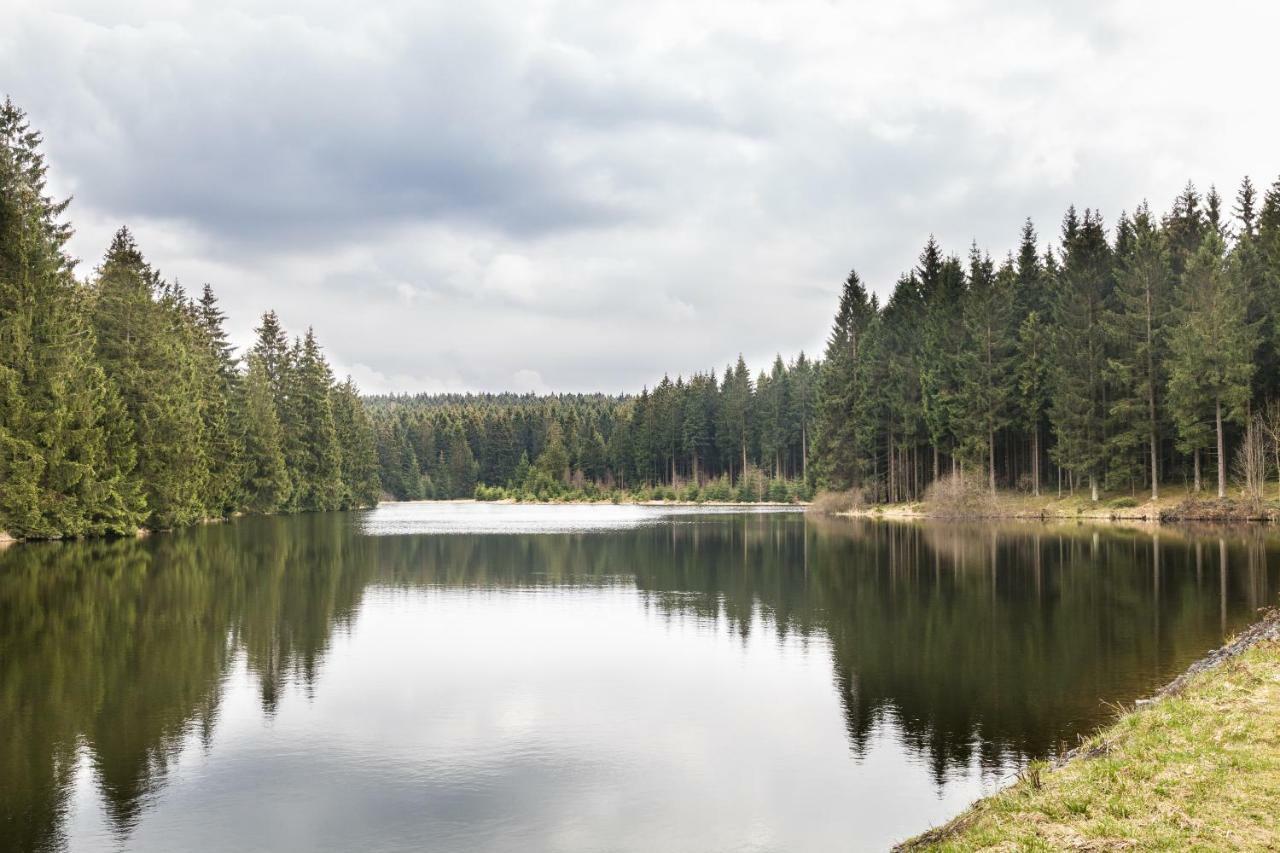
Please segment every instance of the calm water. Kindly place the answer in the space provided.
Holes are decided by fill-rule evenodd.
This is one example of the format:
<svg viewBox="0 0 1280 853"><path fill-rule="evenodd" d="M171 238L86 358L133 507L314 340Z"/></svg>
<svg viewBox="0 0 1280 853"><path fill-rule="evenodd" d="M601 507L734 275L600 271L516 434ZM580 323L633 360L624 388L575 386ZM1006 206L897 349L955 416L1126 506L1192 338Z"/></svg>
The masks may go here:
<svg viewBox="0 0 1280 853"><path fill-rule="evenodd" d="M0 551L0 849L174 850L793 851L879 848L943 820L1003 781L1028 758L1054 754L1108 717L1105 703L1131 700L1169 679L1280 592L1280 545L1269 530L1165 530L1158 535L1082 527L917 525L817 521L796 513L674 512L632 507L558 508L410 504L357 513L243 521L136 541L27 545Z"/></svg>

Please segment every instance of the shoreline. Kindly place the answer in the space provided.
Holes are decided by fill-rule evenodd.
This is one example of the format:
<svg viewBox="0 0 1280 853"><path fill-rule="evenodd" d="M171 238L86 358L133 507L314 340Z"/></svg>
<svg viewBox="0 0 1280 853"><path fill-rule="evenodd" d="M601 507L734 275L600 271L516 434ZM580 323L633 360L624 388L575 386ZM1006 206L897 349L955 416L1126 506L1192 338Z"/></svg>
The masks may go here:
<svg viewBox="0 0 1280 853"><path fill-rule="evenodd" d="M1032 762L1013 783L976 801L951 820L895 845L894 851L1070 848L1242 846L1263 848L1280 842L1280 830L1270 824L1280 800L1280 743L1274 734L1280 721L1280 608L1264 610L1257 621L1195 662L1150 697L1138 699L1110 723L1052 762Z"/></svg>
<svg viewBox="0 0 1280 853"><path fill-rule="evenodd" d="M680 501L652 500L646 501L576 500L554 501L519 501L509 498L498 500L486 501L473 498L459 498L457 499L430 499L401 501L397 500L379 501L379 506L386 504L465 504L519 506L638 506L667 507L714 507L747 508L755 507L804 509L811 504L804 502L777 502L689 501Z"/></svg>
<svg viewBox="0 0 1280 853"><path fill-rule="evenodd" d="M990 506L959 512L931 511L925 502L913 502L867 505L835 513L836 517L979 522L1012 520L1051 522L1074 521L1108 523L1115 522L1152 525L1193 522L1240 524L1266 524L1280 522L1280 503L1270 499L1255 507L1233 499L1208 498L1178 494L1131 505L1113 505L1117 499L1101 500L1095 503L1083 498L1033 498L1029 496L999 493Z"/></svg>

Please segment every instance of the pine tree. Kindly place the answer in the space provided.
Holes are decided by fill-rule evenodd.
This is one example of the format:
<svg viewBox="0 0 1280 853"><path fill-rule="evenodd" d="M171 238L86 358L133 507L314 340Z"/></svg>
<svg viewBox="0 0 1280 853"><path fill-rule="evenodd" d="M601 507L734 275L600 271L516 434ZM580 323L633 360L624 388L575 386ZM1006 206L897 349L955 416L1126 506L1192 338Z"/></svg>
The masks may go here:
<svg viewBox="0 0 1280 853"><path fill-rule="evenodd" d="M793 438L799 443L800 464L799 473L803 482L810 483L809 462L813 428L817 413L818 375L813 363L802 350L790 368L792 394L790 419L797 433Z"/></svg>
<svg viewBox="0 0 1280 853"><path fill-rule="evenodd" d="M1099 480L1105 469L1106 414L1105 377L1106 336L1103 321L1104 311L1112 286L1111 255L1100 215L1086 209L1083 220L1078 220L1072 208L1064 219L1062 268L1059 273L1053 309L1055 370L1050 415L1057 442L1054 455L1060 465L1088 479L1093 501L1099 498Z"/></svg>
<svg viewBox="0 0 1280 853"><path fill-rule="evenodd" d="M748 464L748 445L753 431L752 414L752 382L744 359L741 354L732 369L726 368L721 388L720 416L716 429L727 469L732 473L736 470L738 476L745 472Z"/></svg>
<svg viewBox="0 0 1280 853"><path fill-rule="evenodd" d="M1216 439L1218 497L1226 497L1227 465L1224 426L1227 422L1242 423L1246 414L1254 365L1252 357L1256 343L1256 329L1248 321L1248 294L1238 265L1227 265L1223 240L1215 230L1209 230L1197 252L1188 260L1179 288L1179 315L1170 337L1169 402L1185 448L1200 448L1210 430Z"/></svg>
<svg viewBox="0 0 1280 853"><path fill-rule="evenodd" d="M870 330L877 317L877 305L862 283L856 271L850 271L843 286L833 327L826 344L817 405L818 430L817 453L822 462L821 479L839 489L861 484L870 474L877 423L872 404L873 390L871 383L872 352L868 340Z"/></svg>
<svg viewBox="0 0 1280 853"><path fill-rule="evenodd" d="M195 354L199 382L204 442L208 464L208 477L203 502L209 514L227 516L238 508L244 499L239 490L243 479L243 423L233 409L240 377L234 354L224 327L225 319L210 285L205 284L200 299L193 307L194 331L198 340Z"/></svg>
<svg viewBox="0 0 1280 853"><path fill-rule="evenodd" d="M561 483L567 483L569 475L569 460L567 451L564 445L564 436L562 428L557 420L552 420L549 427L546 443L536 462L536 468Z"/></svg>
<svg viewBox="0 0 1280 853"><path fill-rule="evenodd" d="M970 254L969 285L963 301L963 327L968 342L959 363L961 381L956 420L962 438L961 453L969 459L981 459L987 466L989 487L994 493L996 486L996 434L1009 422L1014 344L1012 323L1016 294L1016 274L1011 260L996 274L990 256L981 254L975 243Z"/></svg>
<svg viewBox="0 0 1280 853"><path fill-rule="evenodd" d="M932 468L935 479L939 474L939 457L944 450L955 456L962 413L960 360L966 344L962 317L966 286L965 274L958 258L949 257L944 261L935 240L931 236L917 267L918 297L916 304L922 319L918 352L921 411L933 450Z"/></svg>
<svg viewBox="0 0 1280 853"><path fill-rule="evenodd" d="M243 455L240 467L242 478L241 491L245 508L255 513L271 513L279 510L286 504L292 491L283 450L283 436L268 372L264 363L255 353L247 358L247 369L242 382L238 384L238 406L243 432Z"/></svg>
<svg viewBox="0 0 1280 853"><path fill-rule="evenodd" d="M348 509L376 505L381 489L378 476L378 458L376 440L373 427L354 382L349 376L346 381L331 390L331 405L334 415L335 432L340 460L340 475L341 485L339 501L340 508Z"/></svg>
<svg viewBox="0 0 1280 853"><path fill-rule="evenodd" d="M1024 428L1031 433L1032 493L1038 497L1041 493L1041 470L1043 419L1048 408L1052 376L1051 367L1051 340L1050 331L1038 311L1032 310L1021 323L1017 331L1016 360L1017 403Z"/></svg>
<svg viewBox="0 0 1280 853"><path fill-rule="evenodd" d="M700 485L708 456L714 444L715 407L718 397L718 384L713 370L707 374L695 374L687 384L682 415L682 447L689 458L691 479L695 485Z"/></svg>
<svg viewBox="0 0 1280 853"><path fill-rule="evenodd" d="M287 376L287 407L291 421L286 426L286 433L293 441L286 440L286 456L294 486L293 504L302 511L324 511L338 508L341 502L340 457L330 395L333 384L332 372L319 347L313 329L309 328L303 339L294 346L289 361L293 365Z"/></svg>
<svg viewBox="0 0 1280 853"><path fill-rule="evenodd" d="M7 98L0 110L0 485L0 529L20 537L59 537L132 532L144 516L141 494L133 477L132 440L127 419L120 419L118 398L95 361L93 335L83 294L72 276L73 261L64 250L72 228L61 219L69 202L52 200L46 193L46 165L40 149L41 136L29 126L24 113Z"/></svg>
<svg viewBox="0 0 1280 853"><path fill-rule="evenodd" d="M134 428L138 476L146 497L149 526L163 529L188 524L204 516L208 466L200 399L200 380L192 324L181 291L167 286L143 257L127 228L119 229L112 241L94 283L97 356L108 377L115 383Z"/></svg>
<svg viewBox="0 0 1280 853"><path fill-rule="evenodd" d="M1109 413L1108 450L1113 463L1108 473L1113 489L1133 474L1118 460L1132 460L1145 443L1147 454L1147 470L1153 502L1159 495L1160 426L1163 420L1161 395L1164 383L1165 331L1170 310L1169 263L1165 240L1144 203L1128 223L1133 236L1117 251L1118 272L1112 307L1104 318L1112 355L1108 362L1108 376L1112 384Z"/></svg>

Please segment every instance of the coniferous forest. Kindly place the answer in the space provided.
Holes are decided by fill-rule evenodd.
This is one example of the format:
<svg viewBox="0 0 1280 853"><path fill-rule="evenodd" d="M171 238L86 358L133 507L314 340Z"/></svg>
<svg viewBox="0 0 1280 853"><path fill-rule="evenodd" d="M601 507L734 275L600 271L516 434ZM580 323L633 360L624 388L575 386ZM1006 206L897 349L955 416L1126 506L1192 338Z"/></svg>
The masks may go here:
<svg viewBox="0 0 1280 853"><path fill-rule="evenodd" d="M208 285L196 299L150 266L127 228L120 228L88 280L77 280L65 246L72 232L64 216L68 203L49 198L39 136L16 106L7 100L0 112L0 529L22 539L133 533L141 527L164 529L248 511L265 512L335 509L372 504L380 495L373 427L353 383L337 384L312 332L291 342L273 312L263 316L254 347L240 358L229 345L222 312Z"/></svg>
<svg viewBox="0 0 1280 853"><path fill-rule="evenodd" d="M1230 481L1261 498L1268 472L1280 469L1280 180L1262 195L1245 178L1229 211L1214 188L1202 197L1190 183L1162 216L1142 202L1108 228L1100 212L1067 210L1056 245L1042 245L1030 220L1023 225L1017 249L998 262L974 244L965 258L946 254L932 237L882 305L853 271L845 281L822 361L778 359L754 377L742 360L716 371L661 382L635 396L425 396L372 398L384 488L397 497L455 497L473 494L476 483L511 487L484 496L553 497L571 487L587 491L642 488L649 497L757 500L805 498L816 488L859 489L870 502L918 500L932 481L960 472L980 477L987 487L1032 493L1081 491L1096 500L1103 490L1156 497L1163 482L1225 497Z"/></svg>
<svg viewBox="0 0 1280 853"><path fill-rule="evenodd" d="M67 203L49 197L39 136L16 106L6 101L0 123L0 530L28 538L132 533L140 527L167 528L235 514L340 509L372 504L376 499L630 497L726 500L804 500L818 489L856 489L869 501L915 501L937 479L963 472L995 491L1157 494L1166 482L1224 497L1232 485L1260 498L1272 470L1280 474L1280 180L1262 193L1246 178L1230 203L1188 184L1164 214L1141 202L1109 224L1097 210L1067 210L1055 240L1043 240L1028 220L1015 250L998 260L974 244L962 258L931 239L882 304L853 271L843 283L834 324L820 361L800 355L753 373L743 360L626 395L402 395L361 397L352 382L337 383L312 331L291 340L274 313L264 314L248 352L235 353L211 288L194 297L150 266L127 228L119 230L93 273L81 281L67 252Z"/></svg>

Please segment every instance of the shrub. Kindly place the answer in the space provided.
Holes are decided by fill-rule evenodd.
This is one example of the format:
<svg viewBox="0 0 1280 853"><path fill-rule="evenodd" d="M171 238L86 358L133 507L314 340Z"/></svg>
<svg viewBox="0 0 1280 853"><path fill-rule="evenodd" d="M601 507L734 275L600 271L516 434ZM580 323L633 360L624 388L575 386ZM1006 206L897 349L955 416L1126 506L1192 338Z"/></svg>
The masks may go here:
<svg viewBox="0 0 1280 853"><path fill-rule="evenodd" d="M1107 504L1109 508L1119 509L1128 508L1133 508L1139 506L1139 502L1135 497L1129 496L1121 496L1110 500Z"/></svg>
<svg viewBox="0 0 1280 853"><path fill-rule="evenodd" d="M930 515L947 518L980 518L995 515L997 507L995 499L984 477L957 472L940 478L929 485L925 493L925 504Z"/></svg>
<svg viewBox="0 0 1280 853"><path fill-rule="evenodd" d="M804 480L794 480L789 485L790 499L794 502L809 502L813 497L813 490L809 483Z"/></svg>
<svg viewBox="0 0 1280 853"><path fill-rule="evenodd" d="M834 515L851 512L861 508L864 504L863 492L855 488L843 491L821 491L814 496L808 510L817 514L828 515Z"/></svg>
<svg viewBox="0 0 1280 853"><path fill-rule="evenodd" d="M727 475L723 475L710 482L703 488L703 497L707 500L712 501L725 502L730 501L733 497L733 487Z"/></svg>
<svg viewBox="0 0 1280 853"><path fill-rule="evenodd" d="M769 502L778 503L786 503L791 499L788 491L786 482L781 479L774 479L769 482L766 492L766 497Z"/></svg>

